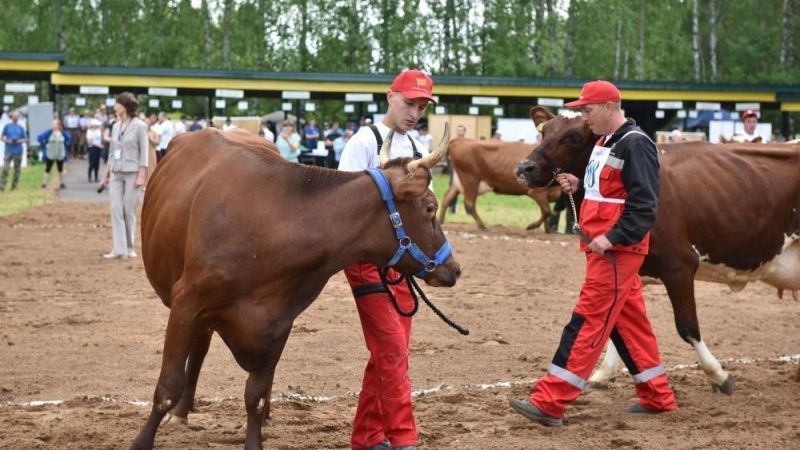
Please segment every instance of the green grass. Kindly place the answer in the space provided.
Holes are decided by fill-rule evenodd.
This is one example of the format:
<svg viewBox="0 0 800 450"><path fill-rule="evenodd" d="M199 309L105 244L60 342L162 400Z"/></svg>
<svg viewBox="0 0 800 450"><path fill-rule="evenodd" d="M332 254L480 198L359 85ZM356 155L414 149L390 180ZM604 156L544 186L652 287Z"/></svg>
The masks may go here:
<svg viewBox="0 0 800 450"><path fill-rule="evenodd" d="M9 168L9 172L5 191L0 193L0 216L5 216L20 213L53 200L55 195L53 190L47 189L42 189L41 186L45 165L41 164L29 165L23 168L20 177L19 184L15 190L10 190L13 177L13 168Z"/></svg>
<svg viewBox="0 0 800 450"><path fill-rule="evenodd" d="M535 202L527 196L500 195L490 192L478 197L476 201L476 209L486 226L500 225L523 228L541 217L539 209ZM460 223L475 224L474 218L466 213L463 204L463 195L459 195L455 215L448 210L444 223ZM434 191L440 203L449 183L449 175L435 173L434 178Z"/></svg>

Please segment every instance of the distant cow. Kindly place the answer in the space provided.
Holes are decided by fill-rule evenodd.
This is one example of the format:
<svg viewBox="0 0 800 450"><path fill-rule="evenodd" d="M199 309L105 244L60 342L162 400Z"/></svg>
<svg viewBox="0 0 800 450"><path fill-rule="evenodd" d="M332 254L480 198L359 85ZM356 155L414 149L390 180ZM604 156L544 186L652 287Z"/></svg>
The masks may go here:
<svg viewBox="0 0 800 450"><path fill-rule="evenodd" d="M198 376L213 333L219 334L239 364L249 375L245 390L247 421L245 448L262 448L261 426L269 414L272 383L276 366L296 317L313 302L333 274L361 260L385 267L395 254L414 242L429 260L421 261L405 249L394 268L403 274L417 274L432 286L454 286L461 270L447 249L445 237L435 217L437 201L428 188L431 178L430 167L445 155L445 140L426 158L414 162L407 158L384 162L382 173L389 183L399 215L390 215L372 176L366 172L350 173L289 163L277 154L272 143L240 133L225 133L209 129L177 136L149 183L142 211L143 261L148 278L163 303L170 308L160 373L149 418L131 447L152 449L158 425L169 410L174 418L185 421L193 405ZM386 161L392 134L385 141L381 160ZM409 238L397 237L404 227Z"/></svg>
<svg viewBox="0 0 800 450"><path fill-rule="evenodd" d="M800 147L781 144L713 144L697 142L671 145L668 151L660 151L661 194L655 223L651 231L650 250L640 274L656 277L664 283L671 301L678 334L696 350L702 368L714 386L729 395L733 390L733 380L711 353L701 338L695 304L694 279L724 283L738 290L756 279L781 289L799 290L800 284ZM551 181L555 169L565 167L571 161L580 161L578 172L582 172L590 155L595 138L580 114L571 112L555 117L542 107L531 108L531 117L537 125L544 123L543 141L527 158L519 163L518 176L525 185L540 186ZM590 381L603 381L611 364L604 360L602 374L595 373ZM613 358L615 353L611 345L606 358Z"/></svg>
<svg viewBox="0 0 800 450"><path fill-rule="evenodd" d="M453 183L444 195L440 205L439 222L444 224L447 206L456 198L457 194L463 192L465 209L473 218L481 230L487 228L477 212L476 201L478 196L491 190L498 194L515 195L527 195L537 203L541 212L541 218L535 222L528 225L527 229L536 229L544 223L546 233L551 231L546 219L552 214L549 203L557 200L562 195L560 190L556 185L549 188L525 188L517 182L515 173L517 162L531 152L531 145L519 142L505 142L493 140L478 140L459 138L450 142L448 149L448 157L454 169Z"/></svg>

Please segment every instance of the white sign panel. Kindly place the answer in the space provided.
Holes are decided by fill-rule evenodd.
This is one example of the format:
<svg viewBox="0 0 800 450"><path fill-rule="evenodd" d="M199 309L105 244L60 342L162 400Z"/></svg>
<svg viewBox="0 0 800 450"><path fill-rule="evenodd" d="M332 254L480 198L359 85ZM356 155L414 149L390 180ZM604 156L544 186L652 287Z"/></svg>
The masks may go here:
<svg viewBox="0 0 800 450"><path fill-rule="evenodd" d="M237 104L237 108L240 110L247 110L248 108L248 102L246 101L239 101Z"/></svg>
<svg viewBox="0 0 800 450"><path fill-rule="evenodd" d="M354 105L350 104L345 104L344 107L344 112L347 113L354 113L355 110Z"/></svg>
<svg viewBox="0 0 800 450"><path fill-rule="evenodd" d="M371 105L370 103L367 107L368 112L374 113L378 111L378 105L373 103Z"/></svg>
<svg viewBox="0 0 800 450"><path fill-rule="evenodd" d="M695 109L699 110L712 111L717 111L721 109L721 105L720 103L710 102L696 102Z"/></svg>
<svg viewBox="0 0 800 450"><path fill-rule="evenodd" d="M223 99L216 99L215 102L215 107L218 109L222 109L226 107L226 101Z"/></svg>
<svg viewBox="0 0 800 450"><path fill-rule="evenodd" d="M657 108L660 109L682 109L683 107L683 102L681 101L658 101L657 104Z"/></svg>
<svg viewBox="0 0 800 450"><path fill-rule="evenodd" d="M109 91L109 86L80 86L79 90L80 94L89 95L108 95Z"/></svg>
<svg viewBox="0 0 800 450"><path fill-rule="evenodd" d="M7 92L30 93L35 92L35 85L32 83L6 83L5 87L5 91Z"/></svg>
<svg viewBox="0 0 800 450"><path fill-rule="evenodd" d="M291 102L286 102L282 103L282 110L285 111L290 111L292 110L292 106Z"/></svg>
<svg viewBox="0 0 800 450"><path fill-rule="evenodd" d="M75 105L78 106L85 106L86 104L86 99L82 97L76 97L75 100Z"/></svg>
<svg viewBox="0 0 800 450"><path fill-rule="evenodd" d="M687 114L685 110L680 110L678 111L677 112L677 117L682 119L687 117Z"/></svg>
<svg viewBox="0 0 800 450"><path fill-rule="evenodd" d="M105 99L105 104L107 107L111 107L115 106L116 102L115 98L109 97Z"/></svg>
<svg viewBox="0 0 800 450"><path fill-rule="evenodd" d="M693 119L696 118L697 118L698 114L697 110L690 110L688 113L688 117Z"/></svg>
<svg viewBox="0 0 800 450"><path fill-rule="evenodd" d="M471 103L476 105L480 105L495 106L499 105L499 97L486 97L474 96Z"/></svg>
<svg viewBox="0 0 800 450"><path fill-rule="evenodd" d="M493 109L493 114L496 116L503 116L503 114L504 112L502 107L498 107Z"/></svg>
<svg viewBox="0 0 800 450"><path fill-rule="evenodd" d="M479 113L479 108L476 106L470 106L469 109L469 114L472 115L478 115Z"/></svg>
<svg viewBox="0 0 800 450"><path fill-rule="evenodd" d="M760 110L760 103L736 103L735 106L735 110L737 111L756 110Z"/></svg>
<svg viewBox="0 0 800 450"><path fill-rule="evenodd" d="M315 105L315 103L310 102L306 102L308 103L305 103L305 111L310 112L312 112L316 110Z"/></svg>
<svg viewBox="0 0 800 450"><path fill-rule="evenodd" d="M151 87L148 90L148 95L155 96L168 96L172 97L177 96L177 89L175 88Z"/></svg>
<svg viewBox="0 0 800 450"><path fill-rule="evenodd" d="M659 119L663 119L665 116L665 111L663 110L656 110L655 113L655 118Z"/></svg>
<svg viewBox="0 0 800 450"><path fill-rule="evenodd" d="M539 98L537 104L541 106L559 107L563 107L564 103L564 99L552 98Z"/></svg>
<svg viewBox="0 0 800 450"><path fill-rule="evenodd" d="M238 99L244 98L244 90L224 89L215 89L215 97L232 98L240 98Z"/></svg>
<svg viewBox="0 0 800 450"><path fill-rule="evenodd" d="M345 101L350 102L370 102L374 101L373 98L373 94L369 93L347 93L345 96Z"/></svg>
<svg viewBox="0 0 800 450"><path fill-rule="evenodd" d="M173 109L181 109L182 107L182 100L176 99L177 100L172 100L171 105Z"/></svg>
<svg viewBox="0 0 800 450"><path fill-rule="evenodd" d="M148 106L152 108L158 108L160 103L159 99L149 99L148 102Z"/></svg>
<svg viewBox="0 0 800 450"><path fill-rule="evenodd" d="M34 105L39 103L39 97L36 95L32 95L28 96L28 104L30 105Z"/></svg>
<svg viewBox="0 0 800 450"><path fill-rule="evenodd" d="M310 91L282 91L282 99L292 99L305 100L310 99Z"/></svg>
<svg viewBox="0 0 800 450"><path fill-rule="evenodd" d="M721 120L723 116L722 112L716 112L713 114L713 118L716 120Z"/></svg>
<svg viewBox="0 0 800 450"><path fill-rule="evenodd" d="M511 142L516 141L522 141L529 144L536 143L538 133L536 129L533 125L530 119L497 118L497 132L499 132L502 140Z"/></svg>
<svg viewBox="0 0 800 450"><path fill-rule="evenodd" d="M446 107L444 106L436 106L435 109L435 114L446 114Z"/></svg>
<svg viewBox="0 0 800 450"><path fill-rule="evenodd" d="M3 98L3 102L6 104L12 104L14 101L14 96L12 95L4 95Z"/></svg>

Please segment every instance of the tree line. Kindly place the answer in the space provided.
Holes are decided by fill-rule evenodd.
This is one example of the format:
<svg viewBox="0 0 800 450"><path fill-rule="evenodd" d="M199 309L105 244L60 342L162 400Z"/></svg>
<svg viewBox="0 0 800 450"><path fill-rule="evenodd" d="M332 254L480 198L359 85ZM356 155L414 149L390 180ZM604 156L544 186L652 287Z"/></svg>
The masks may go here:
<svg viewBox="0 0 800 450"><path fill-rule="evenodd" d="M308 72L393 73L408 67L424 68L434 74L461 75L689 82L794 84L800 74L797 52L800 0L294 0L6 0L0 11L0 50L63 53L67 65L185 68Z"/></svg>

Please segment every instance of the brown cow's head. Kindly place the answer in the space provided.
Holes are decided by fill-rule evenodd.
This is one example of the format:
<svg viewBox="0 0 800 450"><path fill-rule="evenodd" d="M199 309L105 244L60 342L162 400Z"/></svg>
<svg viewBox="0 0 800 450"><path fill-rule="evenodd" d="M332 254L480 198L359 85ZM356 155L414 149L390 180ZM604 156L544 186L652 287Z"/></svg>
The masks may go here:
<svg viewBox="0 0 800 450"><path fill-rule="evenodd" d="M530 116L541 135L541 141L530 155L525 159L519 162L517 172L518 181L525 186L544 186L551 182L557 169L564 172L572 173L581 179L592 150L594 141L594 135L579 112L566 111L556 117L543 107L537 106L530 109Z"/></svg>
<svg viewBox="0 0 800 450"><path fill-rule="evenodd" d="M400 215L405 232L428 258L432 258L447 240L435 215L438 208L436 199L429 187L432 178L431 169L445 155L449 138L449 128L446 124L445 135L440 143L429 156L415 161L410 158L403 158L388 160L388 149L391 144L393 133L388 136L381 151L382 168L389 182L395 198L395 204ZM445 261L434 270L422 278L431 286L454 286L462 270L451 254ZM415 274L423 269L422 264L406 253L393 268L405 274ZM397 251L398 244L396 237L392 235L391 252Z"/></svg>

